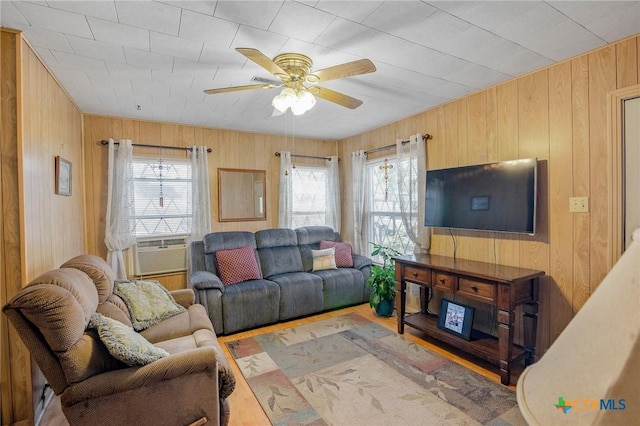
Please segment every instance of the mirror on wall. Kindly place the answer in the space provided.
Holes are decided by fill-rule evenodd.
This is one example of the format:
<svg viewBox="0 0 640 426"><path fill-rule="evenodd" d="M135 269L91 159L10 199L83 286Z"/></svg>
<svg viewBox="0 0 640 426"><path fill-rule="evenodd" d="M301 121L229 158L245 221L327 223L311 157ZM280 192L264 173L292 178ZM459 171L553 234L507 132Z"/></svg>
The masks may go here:
<svg viewBox="0 0 640 426"><path fill-rule="evenodd" d="M245 221L253 221L266 220L266 172L262 170L232 169L218 168L218 213L220 222Z"/></svg>

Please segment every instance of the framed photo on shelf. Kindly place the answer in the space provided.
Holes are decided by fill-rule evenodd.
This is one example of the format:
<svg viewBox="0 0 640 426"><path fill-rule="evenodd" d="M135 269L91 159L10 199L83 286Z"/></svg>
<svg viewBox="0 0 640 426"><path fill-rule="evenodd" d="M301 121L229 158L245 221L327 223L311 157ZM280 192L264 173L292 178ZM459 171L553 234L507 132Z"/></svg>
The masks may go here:
<svg viewBox="0 0 640 426"><path fill-rule="evenodd" d="M438 317L438 328L462 338L466 340L470 340L475 308L446 299L441 299L440 310Z"/></svg>
<svg viewBox="0 0 640 426"><path fill-rule="evenodd" d="M55 194L69 196L71 195L71 190L72 164L68 161L59 156L55 156Z"/></svg>

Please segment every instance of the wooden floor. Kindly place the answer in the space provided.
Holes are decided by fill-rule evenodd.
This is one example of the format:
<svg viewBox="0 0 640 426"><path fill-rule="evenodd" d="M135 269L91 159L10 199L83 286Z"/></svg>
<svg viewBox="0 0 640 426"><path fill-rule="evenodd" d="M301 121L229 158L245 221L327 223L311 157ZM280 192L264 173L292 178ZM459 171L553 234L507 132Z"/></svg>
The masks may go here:
<svg viewBox="0 0 640 426"><path fill-rule="evenodd" d="M364 304L313 316L239 333L228 336L219 336L219 340L237 379L236 389L230 397L231 413L230 426L258 426L270 424L265 414L237 367L226 347L225 342L252 336L285 328L309 323L319 320L354 312L392 330L397 332L397 321L395 316L388 318L383 318L376 315L368 304ZM429 341L424 334L409 327L405 327L405 337L422 346L470 369L500 384L499 370L495 367L435 341ZM41 426L69 426L60 408L59 398L54 397L44 415ZM515 371L512 377L510 388L514 390L517 377L521 370L514 366Z"/></svg>

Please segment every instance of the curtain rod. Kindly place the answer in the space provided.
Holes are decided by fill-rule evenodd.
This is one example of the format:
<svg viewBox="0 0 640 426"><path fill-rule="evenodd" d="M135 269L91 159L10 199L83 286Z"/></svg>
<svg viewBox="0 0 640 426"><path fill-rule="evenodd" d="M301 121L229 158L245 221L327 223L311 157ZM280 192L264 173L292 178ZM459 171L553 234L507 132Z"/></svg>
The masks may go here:
<svg viewBox="0 0 640 426"><path fill-rule="evenodd" d="M385 146L381 147L370 150L365 151L365 154L367 154L386 150L394 148L398 145L395 144ZM422 137L423 141L427 141L433 138L430 134L423 134ZM400 142L403 144L403 145L410 142L410 140L404 140Z"/></svg>
<svg viewBox="0 0 640 426"><path fill-rule="evenodd" d="M316 159L330 160L332 158L328 157L313 156L307 155L303 155L291 154L291 157L307 158ZM276 152L275 155L276 157L280 157L281 156L280 152Z"/></svg>
<svg viewBox="0 0 640 426"><path fill-rule="evenodd" d="M132 146L142 147L155 148L165 149L180 150L192 151L192 147L187 147L165 146L158 145L144 144L140 144L132 143ZM108 145L109 141L105 140L101 140L101 145ZM210 153L212 152L212 148L207 148L207 152ZM119 145L119 142L115 141L114 144Z"/></svg>

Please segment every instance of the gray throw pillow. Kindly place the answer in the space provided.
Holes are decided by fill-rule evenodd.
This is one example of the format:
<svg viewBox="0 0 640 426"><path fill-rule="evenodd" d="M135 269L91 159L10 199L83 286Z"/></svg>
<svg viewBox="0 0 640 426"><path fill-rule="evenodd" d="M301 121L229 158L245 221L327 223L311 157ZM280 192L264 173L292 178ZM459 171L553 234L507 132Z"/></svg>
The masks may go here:
<svg viewBox="0 0 640 426"><path fill-rule="evenodd" d="M94 313L91 317L89 325L97 330L100 340L106 347L108 351L113 357L130 366L141 365L145 365L169 355L170 354L163 349L156 347L147 340L132 328L114 319L102 315L98 313Z"/></svg>

